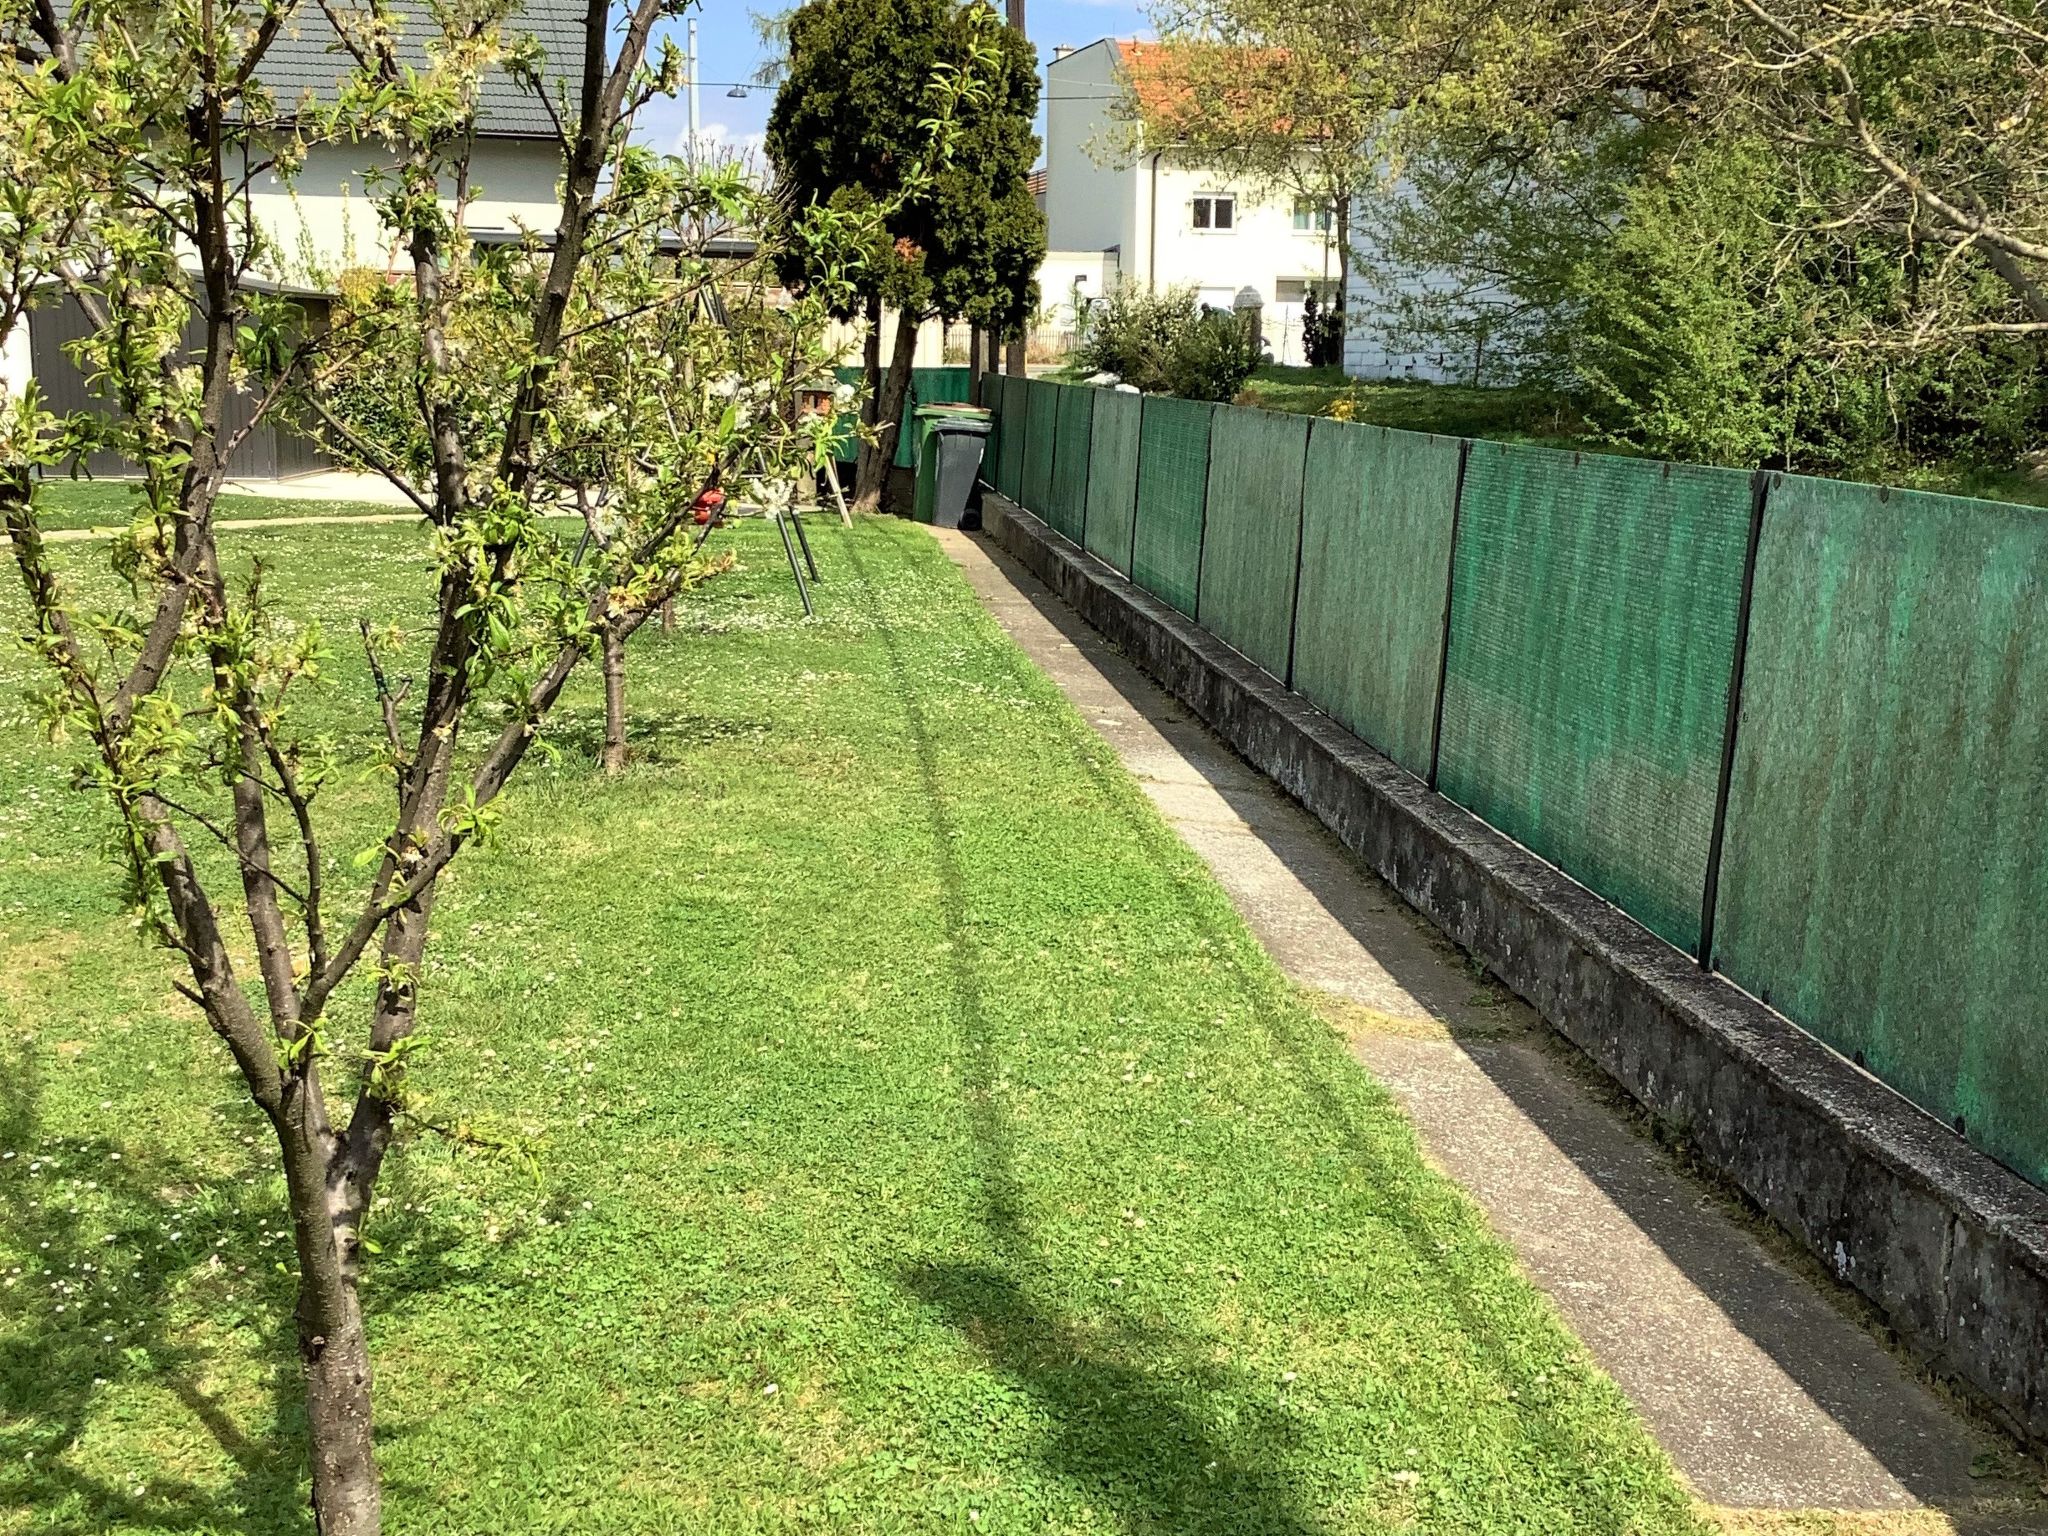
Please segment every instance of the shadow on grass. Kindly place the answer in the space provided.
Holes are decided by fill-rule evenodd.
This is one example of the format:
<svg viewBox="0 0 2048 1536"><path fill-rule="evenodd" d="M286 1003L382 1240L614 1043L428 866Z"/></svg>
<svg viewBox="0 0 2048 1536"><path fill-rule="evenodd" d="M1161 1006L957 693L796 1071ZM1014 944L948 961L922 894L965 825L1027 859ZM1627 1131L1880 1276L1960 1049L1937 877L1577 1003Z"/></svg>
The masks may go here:
<svg viewBox="0 0 2048 1536"><path fill-rule="evenodd" d="M1421 1157L1405 1119L1389 1105L1387 1124L1371 1125L1360 1114L1361 1069L1336 1043L1328 1027L1296 1003L1277 976L1255 977L1245 969L1244 955L1258 945L1218 909L1212 916L1199 909L1195 886L1174 881L1170 888L1189 922L1206 926L1216 953L1238 977L1246 996L1257 1000L1256 1023L1289 1066L1296 1088L1337 1149L1361 1171L1371 1216L1414 1257L1408 1274L1427 1293L1435 1327L1454 1326L1491 1377L1511 1391L1520 1408L1516 1424L1530 1456L1566 1468L1590 1472L1613 1455L1613 1443L1587 1437L1569 1414L1553 1408L1539 1356L1517 1351L1491 1307L1501 1288L1473 1283L1497 1281L1513 1260L1485 1237L1475 1243L1472 1223L1484 1221L1447 1183L1440 1198L1424 1203L1414 1198L1406 1161ZM1129 795L1117 762L1082 754L1081 763L1094 778L1106 813L1124 821L1136 843L1162 864L1191 856L1179 835L1141 799ZM1083 619L1003 554L990 550L1000 570L1079 651L1108 647ZM1632 1530L1638 1508L1620 1485L1589 1477L1581 1479L1582 1515L1594 1530ZM1149 718L1150 701L1121 688L1113 670L1105 673L1140 717ZM1035 665L1019 650L1017 665Z"/></svg>
<svg viewBox="0 0 2048 1536"><path fill-rule="evenodd" d="M904 1276L905 1287L957 1329L999 1373L1022 1386L1056 1423L1042 1454L1049 1467L1091 1498L1112 1501L1131 1528L1180 1536L1312 1536L1323 1529L1301 1509L1282 1469L1298 1436L1291 1414L1274 1405L1247 1424L1242 1406L1224 1444L1190 1403L1235 1394L1236 1382L1149 1371L1134 1362L1156 1353L1153 1344L1121 1327L1107 1332L1077 1328L1031 1295L997 1264L922 1265Z"/></svg>
<svg viewBox="0 0 2048 1536"><path fill-rule="evenodd" d="M771 721L650 708L633 710L630 692L625 734L632 762L659 766L680 763L704 747L729 742L759 743L766 740L772 728ZM579 769L595 767L602 753L604 722L601 710L558 707L548 727L548 742ZM628 689L634 680L629 667Z"/></svg>
<svg viewBox="0 0 2048 1536"><path fill-rule="evenodd" d="M900 1283L970 1342L997 1372L1023 1387L1055 1423L1041 1454L1048 1468L1091 1500L1111 1503L1132 1529L1178 1536L1318 1536L1323 1528L1304 1511L1283 1469L1299 1434L1295 1417L1278 1403L1247 1411L1241 1382L1226 1369L1196 1365L1165 1372L1148 1363L1179 1354L1172 1338L1127 1318L1081 1325L1032 1291L1024 1276L1046 1269L1022 1214L1011 1143L995 1105L996 1050L985 1010L956 823L927 721L901 652L855 545L847 553L890 666L916 760L931 832L963 1062L964 1094L980 1167L988 1261L916 1266L902 1273ZM1215 1432L1201 1406L1212 1401L1229 1417L1228 1443Z"/></svg>
<svg viewBox="0 0 2048 1536"><path fill-rule="evenodd" d="M1991 1489L1974 1465L1962 1481L1928 1443L1923 1421L1900 1415L1890 1394L1871 1394L1833 1329L1841 1323L1800 1277L1759 1258L1710 1199L1671 1199L1660 1184L1632 1175L1638 1163L1539 1087L1550 1078L1528 1070L1524 1051L1466 1042L1465 1054L1705 1295L1914 1496L1935 1507L1958 1532L2039 1529L2035 1514L2014 1525L2012 1489ZM1234 785L1236 774L1256 774L1188 708L1123 658L1082 617L1005 554L983 542L993 564L1046 621L1095 666L1137 716L1152 723L1321 903L1388 967L1396 983L1427 1003L1443 984L1429 967L1403 962L1331 883L1375 879L1334 836L1318 828L1339 860L1335 868L1302 857L1298 843L1269 834L1271 800ZM1301 1010L1274 1006L1261 1019L1278 1049L1286 1053L1315 1112L1369 1168L1385 1167L1375 1132L1338 1079L1358 1069L1329 1046L1327 1031ZM1463 1285L1438 1262L1418 1271L1457 1311L1468 1337L1484 1341L1492 1330ZM1524 1423L1548 1454L1583 1458L1591 1453L1569 1425L1525 1411ZM1420 1256L1432 1253L1430 1214L1379 1199L1376 1214L1404 1231ZM1142 814L1132 824L1166 854L1181 841L1171 829ZM1488 1348L1525 1405L1536 1399L1513 1356ZM1105 801L1116 804L1115 769L1101 769ZM1615 1091L1586 1063L1602 1102ZM1628 1142L1640 1133L1619 1117L1613 1124ZM1400 904L1399 893L1384 887L1386 899Z"/></svg>
<svg viewBox="0 0 2048 1536"><path fill-rule="evenodd" d="M3 1292L11 1325L0 1339L0 1507L36 1511L36 1530L79 1536L124 1530L185 1531L262 1536L311 1529L305 1454L305 1420L294 1341L292 1278L272 1261L291 1258L288 1239L252 1255L245 1240L288 1227L260 1136L231 1172L203 1173L159 1147L99 1138L52 1143L41 1120L41 1073L25 1045L0 1074L0 1147L15 1155L0 1165L0 1222L23 1261L16 1285ZM402 1291L414 1295L442 1284L453 1239L415 1212L383 1218L383 1240L403 1267ZM170 1473L171 1448L147 1438L152 1427L182 1438L179 1415L137 1406L136 1388L172 1396L233 1469L223 1478L203 1481ZM263 1408L231 1404L202 1385L220 1362L218 1343L240 1329L254 1337L245 1355L263 1362ZM76 1463L103 1420L141 1462L118 1475L89 1472ZM404 1426L379 1426L380 1444L403 1437ZM78 1203L72 1178L89 1187L90 1208Z"/></svg>

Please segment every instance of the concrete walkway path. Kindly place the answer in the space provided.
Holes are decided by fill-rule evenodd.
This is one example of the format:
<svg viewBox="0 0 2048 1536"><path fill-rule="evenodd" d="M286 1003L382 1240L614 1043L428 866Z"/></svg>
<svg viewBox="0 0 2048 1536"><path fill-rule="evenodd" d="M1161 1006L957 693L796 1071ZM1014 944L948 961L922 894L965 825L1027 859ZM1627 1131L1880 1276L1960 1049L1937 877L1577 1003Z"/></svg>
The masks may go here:
<svg viewBox="0 0 2048 1536"><path fill-rule="evenodd" d="M420 515L411 502L382 476L345 470L330 470L283 478L252 480L231 479L223 485L223 494L289 502L341 502L392 508L389 512L320 513L259 518L220 518L215 525L221 532L254 528L288 528L344 523L388 523L420 520ZM48 542L73 542L104 538L127 527L126 518L110 518L106 525L47 531L44 536Z"/></svg>
<svg viewBox="0 0 2048 1536"><path fill-rule="evenodd" d="M2048 1530L2048 1507L2035 1489L2041 1472L1922 1385L1851 1315L1851 1303L1786 1256L1731 1201L1690 1176L1641 1129L1600 1080L1519 1001L1476 974L1464 957L1347 853L1315 820L1234 754L1021 568L972 535L937 533L990 611L1114 748L1176 831L1205 860L1275 960L1352 1040L1357 1054L1404 1104L1434 1161L1467 1189L1605 1369L1628 1394L1703 1503L1732 1531L1833 1532L1863 1536Z"/></svg>
<svg viewBox="0 0 2048 1536"><path fill-rule="evenodd" d="M224 493L287 500L337 501L384 505L417 513L411 501L382 475L359 471L334 469L278 478L228 481L223 487Z"/></svg>

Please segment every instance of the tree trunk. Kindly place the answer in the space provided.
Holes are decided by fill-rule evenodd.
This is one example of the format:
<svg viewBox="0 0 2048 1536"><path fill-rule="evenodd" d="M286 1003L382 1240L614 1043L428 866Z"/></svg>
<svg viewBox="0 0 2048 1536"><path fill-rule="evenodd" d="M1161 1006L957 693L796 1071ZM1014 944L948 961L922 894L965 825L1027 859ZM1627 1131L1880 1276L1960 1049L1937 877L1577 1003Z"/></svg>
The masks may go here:
<svg viewBox="0 0 2048 1536"><path fill-rule="evenodd" d="M606 625L602 641L602 670L604 687L605 717L603 768L607 775L618 775L626 766L625 714L624 639L617 625Z"/></svg>
<svg viewBox="0 0 2048 1536"><path fill-rule="evenodd" d="M983 332L979 324L970 326L967 355L969 376L968 403L978 406L982 404L981 396L983 371L982 366Z"/></svg>
<svg viewBox="0 0 2048 1536"><path fill-rule="evenodd" d="M858 510L874 511L879 508L902 428L918 334L918 321L912 313L898 311L897 330L890 365L883 379L876 405L876 421L880 429L871 464L873 471L871 480L856 483L855 505Z"/></svg>
<svg viewBox="0 0 2048 1536"><path fill-rule="evenodd" d="M1020 324L1018 335L1008 343L1003 372L1022 377L1027 371L1026 347L1029 321ZM1028 38L1027 26L1026 0L1006 0L1005 13L1007 25L1015 30L1020 38Z"/></svg>
<svg viewBox="0 0 2048 1536"><path fill-rule="evenodd" d="M1338 265L1338 281L1334 304L1334 327L1337 355L1333 363L1341 368L1344 362L1345 342L1348 335L1347 303L1351 257L1350 230L1350 199L1348 188L1340 188L1335 213Z"/></svg>
<svg viewBox="0 0 2048 1536"><path fill-rule="evenodd" d="M373 1443L372 1374L360 1304L349 1258L359 1237L352 1224L338 1228L328 1186L337 1143L327 1130L317 1082L300 1079L288 1087L274 1118L283 1158L299 1273L295 1314L298 1350L305 1383L314 1513L319 1536L377 1536L381 1528L381 1497Z"/></svg>
<svg viewBox="0 0 2048 1536"><path fill-rule="evenodd" d="M347 1287L345 1317L321 1324L328 1332L309 1334L301 1316L299 1346L306 1379L306 1395L312 1463L312 1496L318 1536L377 1536L381 1529L381 1498L372 1440L371 1369L360 1309L353 1287Z"/></svg>

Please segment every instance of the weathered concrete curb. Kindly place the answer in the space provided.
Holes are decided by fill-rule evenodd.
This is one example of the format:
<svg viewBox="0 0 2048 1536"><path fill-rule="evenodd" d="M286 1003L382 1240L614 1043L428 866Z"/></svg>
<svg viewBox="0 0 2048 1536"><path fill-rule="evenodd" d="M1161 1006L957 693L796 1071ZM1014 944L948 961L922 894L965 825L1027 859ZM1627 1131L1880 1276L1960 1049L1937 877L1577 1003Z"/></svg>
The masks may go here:
<svg viewBox="0 0 2048 1536"><path fill-rule="evenodd" d="M1691 1148L1879 1309L1911 1351L1982 1398L2028 1442L2048 1446L2048 1196L1969 1147L1932 1118L1739 989L1712 974L1514 842L1424 787L1234 651L992 491L983 493L984 523L991 537L1315 816L1407 900L1523 998Z"/></svg>

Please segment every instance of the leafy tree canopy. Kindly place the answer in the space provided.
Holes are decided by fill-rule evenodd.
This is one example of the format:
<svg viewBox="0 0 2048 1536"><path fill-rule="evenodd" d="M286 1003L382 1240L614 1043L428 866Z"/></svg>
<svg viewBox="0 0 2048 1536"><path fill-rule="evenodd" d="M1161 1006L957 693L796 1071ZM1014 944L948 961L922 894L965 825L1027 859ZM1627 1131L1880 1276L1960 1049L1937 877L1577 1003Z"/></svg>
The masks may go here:
<svg viewBox="0 0 2048 1536"><path fill-rule="evenodd" d="M1044 224L1026 180L1038 146L1030 125L1039 99L1035 56L1022 35L969 14L987 7L950 0L811 0L789 18L790 60L769 121L767 148L789 207L823 204L854 208L895 194L918 146L929 139L928 83L953 71L972 70L976 76L960 101L950 156L921 195L901 201L868 256L848 316L875 300L909 312L967 319L1000 332L1018 329L1037 305L1036 272L1045 249ZM788 251L780 267L784 281L801 288L817 276L801 248ZM977 54L973 45L990 30L995 38Z"/></svg>
<svg viewBox="0 0 2048 1536"><path fill-rule="evenodd" d="M2039 436L2048 307L2048 32L2038 0L1890 0L1849 10L1810 0L1175 0L1169 37L1196 37L1266 62L1234 88L1196 91L1203 133L1304 121L1327 90L1349 100L1350 133L1378 157L1366 184L1360 257L1397 348L1461 357L1479 377L1534 374L1575 391L1601 428L1646 449L1733 461L1867 467L1899 451L2008 458Z"/></svg>

